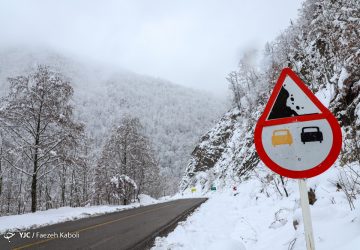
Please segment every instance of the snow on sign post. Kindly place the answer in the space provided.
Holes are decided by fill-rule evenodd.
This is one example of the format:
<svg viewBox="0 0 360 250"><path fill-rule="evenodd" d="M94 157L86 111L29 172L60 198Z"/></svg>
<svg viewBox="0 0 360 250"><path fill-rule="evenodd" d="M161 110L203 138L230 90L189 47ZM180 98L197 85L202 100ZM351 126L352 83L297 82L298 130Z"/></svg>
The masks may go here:
<svg viewBox="0 0 360 250"><path fill-rule="evenodd" d="M338 157L341 148L342 140L341 129L337 120L329 110L324 106L291 69L285 68L281 73L262 115L259 119L255 129L254 138L256 149L260 158L264 163L268 167L275 172L286 177L299 179L299 185L305 230L305 234L307 249L315 250L312 232L311 220L305 178L313 177L322 173L331 167Z"/></svg>

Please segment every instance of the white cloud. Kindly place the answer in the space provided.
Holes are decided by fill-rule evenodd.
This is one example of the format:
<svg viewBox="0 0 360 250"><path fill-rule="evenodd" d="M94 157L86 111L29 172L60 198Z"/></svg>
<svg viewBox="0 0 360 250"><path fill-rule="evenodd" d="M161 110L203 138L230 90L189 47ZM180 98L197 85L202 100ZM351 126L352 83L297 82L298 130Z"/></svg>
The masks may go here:
<svg viewBox="0 0 360 250"><path fill-rule="evenodd" d="M216 93L225 93L227 86L225 77L228 72L236 67L241 52L247 48L261 48L266 41L271 40L283 29L288 26L290 18L295 19L301 1L275 0L270 1L262 0L197 0L192 1L172 0L105 1L93 0L62 0L14 0L10 1L0 0L0 45L8 45L21 44L50 46L82 57L86 57L141 73L162 77L177 83L200 89L207 89Z"/></svg>

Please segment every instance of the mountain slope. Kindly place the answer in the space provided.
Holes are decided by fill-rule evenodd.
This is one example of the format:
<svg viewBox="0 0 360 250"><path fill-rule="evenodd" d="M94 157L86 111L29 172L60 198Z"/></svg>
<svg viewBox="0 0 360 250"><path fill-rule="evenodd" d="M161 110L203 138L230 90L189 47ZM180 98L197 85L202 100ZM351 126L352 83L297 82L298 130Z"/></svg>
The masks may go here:
<svg viewBox="0 0 360 250"><path fill-rule="evenodd" d="M60 71L64 76L69 78L74 88L74 101L76 117L85 124L87 133L93 142L93 154L97 156L109 131L121 118L126 113L140 118L146 133L153 143L159 159L160 164L172 188L177 188L173 184L178 182L182 173L188 157L198 138L202 134L211 126L212 121L218 117L225 109L225 105L223 101L203 92L197 91L173 84L165 80L137 74L123 70L73 59L54 52L50 50L38 49L3 49L0 53L0 94L4 95L7 91L7 83L6 78L31 71L40 64L45 64Z"/></svg>
<svg viewBox="0 0 360 250"><path fill-rule="evenodd" d="M282 68L291 67L316 95L324 105L332 111L338 120L342 128L343 138L343 147L338 161L339 170L350 171L347 167L359 164L360 156L360 83L360 37L357 31L360 26L359 3L355 1L342 1L334 2L330 0L309 0L304 2L303 8L299 11L299 19L286 30L274 41L266 46L264 51L263 60L260 66L251 65L245 55L240 61L238 70L229 74L230 86L233 92L234 107L229 113L225 114L218 124L204 136L193 152L181 185L182 190L197 184L205 193L213 183L222 186L229 186L240 181L242 177L254 174L247 170L254 169L259 161L253 142L253 131L257 120L262 112ZM203 161L209 157L212 161ZM355 175L353 181L358 182Z"/></svg>
<svg viewBox="0 0 360 250"><path fill-rule="evenodd" d="M308 86L322 103L335 115L342 129L342 149L337 160L330 169L318 176L307 179L308 194L316 249L327 250L351 250L359 248L360 238L359 224L360 168L360 50L360 3L356 0L305 0L298 19L274 41L265 47L262 65L252 65L245 56L240 61L238 70L230 73L228 78L233 95L234 108L224 115L216 125L204 135L192 154L180 187L182 196L206 195L210 200L165 238L157 238L154 249L187 249L193 247L200 249L260 249L295 250L306 249L303 220L297 180L283 177L273 172L260 161L254 146L253 138L255 125L283 68L290 67Z"/></svg>

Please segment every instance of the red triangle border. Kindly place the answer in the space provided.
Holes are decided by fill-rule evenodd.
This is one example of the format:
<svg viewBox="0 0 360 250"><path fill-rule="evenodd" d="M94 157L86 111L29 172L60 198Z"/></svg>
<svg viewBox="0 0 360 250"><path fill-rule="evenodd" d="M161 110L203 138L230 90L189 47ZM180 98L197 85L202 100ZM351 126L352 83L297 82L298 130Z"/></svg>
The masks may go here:
<svg viewBox="0 0 360 250"><path fill-rule="evenodd" d="M299 77L289 68L283 69L277 82L275 85L272 93L261 117L259 121L265 126L270 126L284 124L294 122L308 121L313 120L326 119L329 111L317 98ZM268 117L284 82L288 75L295 83L313 103L321 112L320 114L315 114L295 116L291 117L275 119L271 120L267 120L267 116Z"/></svg>

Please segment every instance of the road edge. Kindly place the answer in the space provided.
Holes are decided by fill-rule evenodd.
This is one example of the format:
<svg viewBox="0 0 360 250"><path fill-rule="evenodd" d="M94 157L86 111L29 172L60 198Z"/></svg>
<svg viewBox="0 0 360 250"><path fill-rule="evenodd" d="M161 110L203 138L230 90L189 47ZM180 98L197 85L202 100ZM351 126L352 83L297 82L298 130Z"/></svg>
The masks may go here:
<svg viewBox="0 0 360 250"><path fill-rule="evenodd" d="M157 236L158 237L163 237L167 235L175 229L179 222L184 221L199 207L209 199L204 197L204 201L200 202L197 204L191 207L175 218L167 224L161 228L156 231L152 234L140 242L128 249L135 250L147 250L154 246L154 242Z"/></svg>

